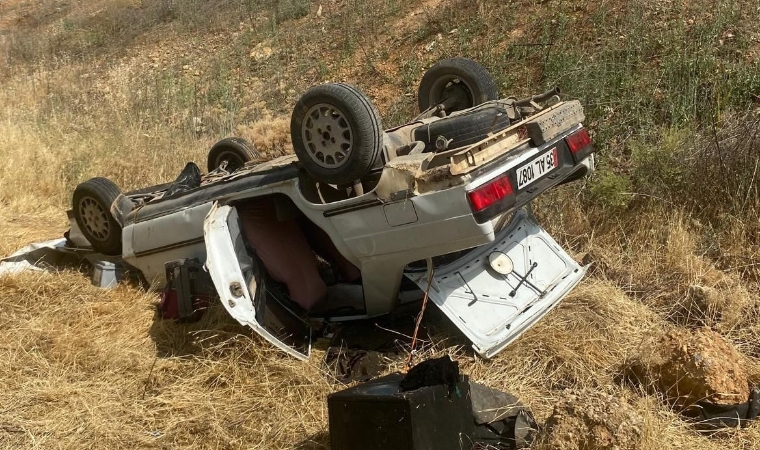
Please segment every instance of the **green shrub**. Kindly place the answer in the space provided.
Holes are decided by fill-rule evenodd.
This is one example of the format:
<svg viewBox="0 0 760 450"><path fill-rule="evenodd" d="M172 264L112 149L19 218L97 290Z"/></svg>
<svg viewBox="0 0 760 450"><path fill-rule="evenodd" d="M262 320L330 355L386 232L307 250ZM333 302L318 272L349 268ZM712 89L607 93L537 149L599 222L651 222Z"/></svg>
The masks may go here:
<svg viewBox="0 0 760 450"><path fill-rule="evenodd" d="M590 186L589 194L593 202L605 209L622 209L627 207L632 198L630 194L631 183L629 178L623 175L620 175L610 171L603 170L598 173Z"/></svg>
<svg viewBox="0 0 760 450"><path fill-rule="evenodd" d="M671 197L673 192L684 189L685 172L689 170L684 161L684 147L691 144L694 134L694 129L680 128L663 128L659 134L659 138L654 144L650 142L634 142L631 146L631 152L633 187L638 192L656 196L662 196Z"/></svg>

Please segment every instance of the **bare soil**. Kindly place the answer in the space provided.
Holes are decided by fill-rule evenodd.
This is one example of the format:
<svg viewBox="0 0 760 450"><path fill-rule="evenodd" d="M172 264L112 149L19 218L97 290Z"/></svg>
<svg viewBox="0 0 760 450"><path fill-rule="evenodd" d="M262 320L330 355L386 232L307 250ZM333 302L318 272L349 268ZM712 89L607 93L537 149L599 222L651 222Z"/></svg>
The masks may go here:
<svg viewBox="0 0 760 450"><path fill-rule="evenodd" d="M745 402L749 399L750 383L748 369L749 362L734 346L718 333L706 328L700 328L693 331L678 329L671 330L658 339L652 339L642 345L639 358L633 370L642 382L656 386L674 405L687 406L701 400L721 404L736 404Z"/></svg>
<svg viewBox="0 0 760 450"><path fill-rule="evenodd" d="M547 421L540 437L540 447L561 450L633 450L641 448L644 429L644 420L635 407L630 404L628 399L591 390L579 391L568 390L563 392L555 405L552 414Z"/></svg>

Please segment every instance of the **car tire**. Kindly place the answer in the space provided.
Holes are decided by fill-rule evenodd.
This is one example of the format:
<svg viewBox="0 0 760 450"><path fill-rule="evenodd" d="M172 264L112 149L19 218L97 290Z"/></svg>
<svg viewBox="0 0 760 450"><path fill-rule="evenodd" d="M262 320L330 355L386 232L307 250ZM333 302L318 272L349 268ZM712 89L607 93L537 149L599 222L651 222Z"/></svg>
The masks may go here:
<svg viewBox="0 0 760 450"><path fill-rule="evenodd" d="M259 155L254 146L251 142L245 139L237 137L230 137L221 140L212 146L208 154L207 169L210 172L220 167L223 161L227 161L226 171L233 172L241 168L248 162L258 159Z"/></svg>
<svg viewBox="0 0 760 450"><path fill-rule="evenodd" d="M78 185L73 193L72 206L76 222L82 233L96 251L110 256L121 255L122 249L122 224L116 219L111 211L111 205L123 194L118 186L106 178L93 178Z"/></svg>
<svg viewBox="0 0 760 450"><path fill-rule="evenodd" d="M473 144L486 138L489 134L496 133L509 127L510 123L507 112L504 108L497 105L489 104L482 107L444 118L422 125L414 129L413 134L415 140L425 143L425 152L443 150L436 148L436 140L442 137L447 141L446 149L453 149Z"/></svg>
<svg viewBox="0 0 760 450"><path fill-rule="evenodd" d="M475 106L485 102L498 99L498 93L496 83L486 69L478 63L468 58L455 57L442 60L437 63L427 70L423 76L418 89L418 104L421 113L448 99L454 104L445 109L448 114Z"/></svg>
<svg viewBox="0 0 760 450"><path fill-rule="evenodd" d="M300 162L315 180L329 184L346 185L362 178L372 167L380 155L383 139L383 131L378 112L368 98L356 87L342 83L331 83L313 87L304 94L295 105L291 119L291 136L295 152Z"/></svg>

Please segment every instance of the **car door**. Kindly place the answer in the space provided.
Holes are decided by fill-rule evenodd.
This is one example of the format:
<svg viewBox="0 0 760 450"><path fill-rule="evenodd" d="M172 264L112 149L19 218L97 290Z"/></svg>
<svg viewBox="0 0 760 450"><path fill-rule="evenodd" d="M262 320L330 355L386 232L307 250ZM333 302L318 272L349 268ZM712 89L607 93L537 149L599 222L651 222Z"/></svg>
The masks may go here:
<svg viewBox="0 0 760 450"><path fill-rule="evenodd" d="M270 289L267 278L257 259L249 254L242 234L237 212L233 206L221 205L215 202L204 221L204 236L207 254L206 268L210 274L223 305L230 315L242 325L250 327L263 338L289 354L301 360L309 359L311 344L311 327L303 320L290 308L288 303L277 295L276 289Z"/></svg>
<svg viewBox="0 0 760 450"><path fill-rule="evenodd" d="M476 352L485 358L494 356L550 311L575 287L585 274L586 269L573 260L525 210L519 210L506 228L497 234L493 243L476 248L454 262L435 268L428 296L472 342ZM428 274L425 270L404 273L424 291L428 283Z"/></svg>

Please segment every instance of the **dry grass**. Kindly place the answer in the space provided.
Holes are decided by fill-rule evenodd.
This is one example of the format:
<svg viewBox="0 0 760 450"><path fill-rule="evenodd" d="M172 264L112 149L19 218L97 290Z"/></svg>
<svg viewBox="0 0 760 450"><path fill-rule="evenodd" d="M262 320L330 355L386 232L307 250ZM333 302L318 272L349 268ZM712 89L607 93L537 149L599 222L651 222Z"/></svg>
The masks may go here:
<svg viewBox="0 0 760 450"><path fill-rule="evenodd" d="M219 307L197 324L185 327L154 321L154 295L124 286L108 292L92 287L78 272L3 278L0 283L7 298L2 307L2 346L3 409L0 413L0 443L6 448L167 448L217 448L221 447L278 448L289 446L321 431L325 421L324 399L330 385L313 363L305 364L289 359L233 324Z"/></svg>
<svg viewBox="0 0 760 450"><path fill-rule="evenodd" d="M757 182L727 186L743 202L736 209L704 208L704 203L683 201L699 182L697 177L677 196L665 195L679 186L662 167L645 162L679 154L656 152L664 148L689 148L720 164L721 153L703 145L711 136L744 152L724 162L742 167L758 147L736 139L741 124L752 123L751 100L744 91L756 85L758 27L735 25L755 12L756 4L736 0L721 10L665 2L589 5L579 2L497 2L361 0L324 3L323 17L316 17L317 2L214 2L213 28L197 26L205 10L184 7L172 16L159 16L164 6L185 2L139 2L117 0L75 5L46 1L36 5L10 0L0 4L0 57L10 63L0 71L0 224L0 253L6 254L27 243L59 236L66 228L65 213L74 185L92 176L108 176L126 190L172 179L189 159L203 165L206 150L219 138L235 133L253 140L265 157L288 153L289 111L297 94L313 83L334 80L354 82L371 95L390 125L414 113L414 90L424 68L439 57L460 54L477 57L493 69L522 68L496 72L500 86L523 95L557 81L584 100L602 155L602 177L543 198L536 208L542 221L565 247L593 262L590 274L563 304L491 362L475 358L458 333L432 312L424 357L451 353L472 378L518 395L544 421L564 388L586 388L631 398L645 423L643 449L760 449L760 424L710 437L699 435L656 396L619 382L627 361L636 356L642 341L671 327L711 326L735 343L748 360L753 381L760 384L760 310ZM325 396L339 388L319 366L325 342L319 342L309 363L287 358L237 325L217 305L196 325L179 325L155 319L156 294L125 285L109 291L93 288L82 273L69 271L0 278L0 434L0 448L201 448L329 449ZM715 112L698 109L700 89L709 89L716 111L734 101L741 114L721 116L716 133L703 125ZM150 14L99 42L92 37L117 19L140 13ZM705 44L692 68L687 52L665 46L672 39ZM557 38L553 33L565 33L556 48L527 46ZM658 191L641 188L646 180L661 182ZM82 54L71 53L79 38L85 40ZM648 37L634 43L631 32Z"/></svg>

